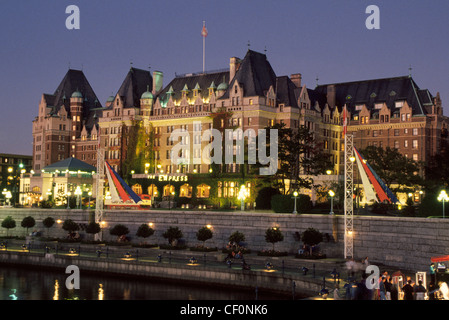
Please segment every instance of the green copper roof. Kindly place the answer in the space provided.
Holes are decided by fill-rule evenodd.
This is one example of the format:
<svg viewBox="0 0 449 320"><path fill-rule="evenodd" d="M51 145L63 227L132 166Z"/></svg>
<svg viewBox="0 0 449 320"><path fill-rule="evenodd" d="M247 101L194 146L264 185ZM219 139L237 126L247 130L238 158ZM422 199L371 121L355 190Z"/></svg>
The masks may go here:
<svg viewBox="0 0 449 320"><path fill-rule="evenodd" d="M83 97L81 93L82 92L79 92L78 90L74 92L71 97L74 98L81 98Z"/></svg>

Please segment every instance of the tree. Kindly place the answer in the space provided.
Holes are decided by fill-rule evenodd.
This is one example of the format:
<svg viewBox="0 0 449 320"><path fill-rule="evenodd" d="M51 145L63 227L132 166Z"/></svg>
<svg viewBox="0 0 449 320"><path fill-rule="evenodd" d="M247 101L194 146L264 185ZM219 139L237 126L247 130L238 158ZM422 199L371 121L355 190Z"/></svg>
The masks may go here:
<svg viewBox="0 0 449 320"><path fill-rule="evenodd" d="M304 231L301 237L305 245L309 246L310 248L310 254L312 254L312 247L315 246L323 241L323 237L322 233L317 230L313 228L308 228L308 229Z"/></svg>
<svg viewBox="0 0 449 320"><path fill-rule="evenodd" d="M86 228L86 233L92 234L93 236L98 233L101 232L101 227L99 223L93 221L89 223Z"/></svg>
<svg viewBox="0 0 449 320"><path fill-rule="evenodd" d="M70 219L68 219L63 222L62 229L68 232L68 233L72 233L79 230L79 225L77 223Z"/></svg>
<svg viewBox="0 0 449 320"><path fill-rule="evenodd" d="M393 191L398 192L402 191L406 192L415 185L423 185L423 180L419 175L420 167L419 163L401 154L397 149L388 147L385 148L373 146L368 146L368 147L360 151L360 153L371 167L384 182L387 187ZM391 188L393 183L400 184L400 186L394 189Z"/></svg>
<svg viewBox="0 0 449 320"><path fill-rule="evenodd" d="M279 242L284 240L284 237L282 233L279 228L275 227L274 227L266 230L265 237L266 242L272 243L273 245L273 253L274 251L274 247L275 243Z"/></svg>
<svg viewBox="0 0 449 320"><path fill-rule="evenodd" d="M312 188L314 180L312 176L325 173L332 165L330 161L330 155L322 152L323 148L315 139L313 134L307 127L303 126L297 129L287 128L285 124L279 123L267 128L267 139L266 143L267 149L267 155L270 144L270 129L276 129L278 134L278 168L275 174L269 177L273 187L280 190L284 195L303 188Z"/></svg>
<svg viewBox="0 0 449 320"><path fill-rule="evenodd" d="M177 227L170 227L163 233L163 237L167 239L168 239L169 244L173 245L174 241L179 239L183 237L183 234L181 230Z"/></svg>
<svg viewBox="0 0 449 320"><path fill-rule="evenodd" d="M120 167L122 175L126 181L128 181L132 170L143 173L145 169L145 163L149 163L150 167L147 169L154 173L155 158L154 145L154 140L155 136L153 128L150 123L149 127L145 127L142 122L133 121L132 126L126 126L123 122L121 131L122 147L122 154L126 155Z"/></svg>
<svg viewBox="0 0 449 320"><path fill-rule="evenodd" d="M117 236L119 238L123 236L124 236L129 233L129 228L122 224L117 224L117 225L110 229L110 234L113 235Z"/></svg>
<svg viewBox="0 0 449 320"><path fill-rule="evenodd" d="M16 227L16 223L14 219L10 216L7 216L2 222L1 226L7 229L7 237L9 236L8 231L9 233L9 229L12 229Z"/></svg>
<svg viewBox="0 0 449 320"><path fill-rule="evenodd" d="M34 218L30 216L27 216L26 218L25 216L21 222L21 226L24 228L26 228L26 233L28 236L28 229L34 227L36 222Z"/></svg>
<svg viewBox="0 0 449 320"><path fill-rule="evenodd" d="M154 234L154 230L146 224L141 224L138 229L136 233L137 238L138 237L147 238Z"/></svg>
<svg viewBox="0 0 449 320"><path fill-rule="evenodd" d="M50 217L46 217L48 218L45 218L42 222L45 228L46 226L47 230L47 238L49 233L49 228L50 228L54 225L55 221L54 218Z"/></svg>
<svg viewBox="0 0 449 320"><path fill-rule="evenodd" d="M238 245L240 245L241 242L245 241L245 235L237 230L230 235L229 240L230 243L234 243Z"/></svg>
<svg viewBox="0 0 449 320"><path fill-rule="evenodd" d="M210 229L206 227L201 227L196 234L196 236L198 240L203 242L203 248L205 244L205 242L213 237L213 233Z"/></svg>

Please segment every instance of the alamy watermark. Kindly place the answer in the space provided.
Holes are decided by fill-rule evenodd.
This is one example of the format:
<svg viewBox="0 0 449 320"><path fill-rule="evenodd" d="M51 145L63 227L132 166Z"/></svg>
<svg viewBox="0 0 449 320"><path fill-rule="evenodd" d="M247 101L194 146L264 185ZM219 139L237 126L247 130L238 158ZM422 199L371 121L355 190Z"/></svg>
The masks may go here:
<svg viewBox="0 0 449 320"><path fill-rule="evenodd" d="M66 18L65 25L68 30L74 30L72 29L79 30L80 28L80 10L78 6L74 5L70 5L66 7L66 9L65 13L70 15Z"/></svg>
<svg viewBox="0 0 449 320"><path fill-rule="evenodd" d="M78 266L74 265L68 265L65 271L66 274L70 274L67 278L65 284L67 289L71 290L72 289L80 289L80 271Z"/></svg>
<svg viewBox="0 0 449 320"><path fill-rule="evenodd" d="M177 129L172 131L169 139L173 142L177 142L170 151L170 159L172 164L177 165L192 163L195 165L204 164L237 164L245 164L245 157L247 164L254 164L258 163L263 166L259 168L259 175L273 175L277 172L278 164L278 129L258 129L257 132L253 129L248 129L244 131L241 129L225 129L223 133L217 129L209 129L202 131L202 123L196 120L193 124L193 132L192 139L190 139L190 134L187 130ZM267 144L267 133L269 130L269 147ZM209 142L206 146L202 147L202 142ZM269 149L269 155L267 155L267 149ZM245 147L245 136L247 143Z"/></svg>

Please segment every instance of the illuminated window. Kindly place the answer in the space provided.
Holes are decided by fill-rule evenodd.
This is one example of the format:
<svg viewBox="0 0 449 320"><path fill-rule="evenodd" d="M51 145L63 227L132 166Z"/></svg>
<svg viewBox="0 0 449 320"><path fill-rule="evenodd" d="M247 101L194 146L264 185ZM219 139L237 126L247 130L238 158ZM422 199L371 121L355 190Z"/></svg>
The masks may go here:
<svg viewBox="0 0 449 320"><path fill-rule="evenodd" d="M142 186L140 184L136 184L132 186L132 190L137 194L141 194L143 193L142 190Z"/></svg>
<svg viewBox="0 0 449 320"><path fill-rule="evenodd" d="M209 186L205 184L200 184L202 185L197 186L197 198L208 198L210 194L210 186Z"/></svg>
<svg viewBox="0 0 449 320"><path fill-rule="evenodd" d="M192 186L189 185L189 184L185 184L180 187L180 197L186 197L191 198L192 194Z"/></svg>

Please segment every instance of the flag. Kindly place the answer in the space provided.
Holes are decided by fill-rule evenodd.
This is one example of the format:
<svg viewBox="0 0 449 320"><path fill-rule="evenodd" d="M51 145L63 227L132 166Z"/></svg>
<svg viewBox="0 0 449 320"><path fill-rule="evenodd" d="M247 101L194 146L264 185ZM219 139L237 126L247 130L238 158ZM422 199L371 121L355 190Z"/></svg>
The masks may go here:
<svg viewBox="0 0 449 320"><path fill-rule="evenodd" d="M346 106L344 106L343 109L343 138L346 135L347 131L347 121Z"/></svg>
<svg viewBox="0 0 449 320"><path fill-rule="evenodd" d="M207 29L205 25L205 22L203 22L203 27L201 32L201 36L205 38L206 36L207 38L208 33Z"/></svg>

